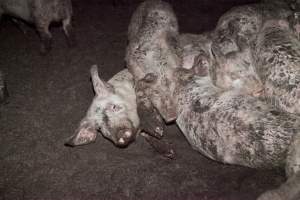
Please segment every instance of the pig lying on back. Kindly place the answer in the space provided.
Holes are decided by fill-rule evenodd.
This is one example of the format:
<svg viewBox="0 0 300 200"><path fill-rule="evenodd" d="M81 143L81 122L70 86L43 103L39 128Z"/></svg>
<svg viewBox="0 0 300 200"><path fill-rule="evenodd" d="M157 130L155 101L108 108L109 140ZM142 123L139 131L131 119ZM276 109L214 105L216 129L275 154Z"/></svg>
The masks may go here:
<svg viewBox="0 0 300 200"><path fill-rule="evenodd" d="M4 74L0 71L0 104L5 103L7 99L8 95L8 93L5 80Z"/></svg>
<svg viewBox="0 0 300 200"><path fill-rule="evenodd" d="M27 22L34 24L38 32L42 42L41 51L43 53L45 53L51 49L51 40L52 36L49 30L50 23L55 21L58 22L62 22L64 32L70 45L72 42L71 33L71 29L72 7L71 0L0 0L0 19L3 14L11 15L10 16L21 19Z"/></svg>

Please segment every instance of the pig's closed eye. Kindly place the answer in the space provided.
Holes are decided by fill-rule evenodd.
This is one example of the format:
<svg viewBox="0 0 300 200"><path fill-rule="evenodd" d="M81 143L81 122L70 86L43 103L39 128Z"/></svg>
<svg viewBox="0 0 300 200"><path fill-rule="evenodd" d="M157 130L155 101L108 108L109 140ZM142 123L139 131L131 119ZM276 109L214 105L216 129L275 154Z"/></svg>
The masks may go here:
<svg viewBox="0 0 300 200"><path fill-rule="evenodd" d="M114 104L111 104L110 107L110 111L115 112L119 112L124 108L120 105Z"/></svg>

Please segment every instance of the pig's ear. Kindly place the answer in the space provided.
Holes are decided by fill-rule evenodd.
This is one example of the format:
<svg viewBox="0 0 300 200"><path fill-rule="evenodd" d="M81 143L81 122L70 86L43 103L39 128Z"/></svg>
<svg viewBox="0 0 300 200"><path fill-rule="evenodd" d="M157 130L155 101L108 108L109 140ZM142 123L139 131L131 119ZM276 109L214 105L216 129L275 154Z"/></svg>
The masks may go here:
<svg viewBox="0 0 300 200"><path fill-rule="evenodd" d="M104 97L108 95L109 93L109 88L108 88L106 83L100 79L99 75L98 74L98 69L97 65L93 65L90 70L91 77L92 79L93 87L95 92L98 96L102 96Z"/></svg>
<svg viewBox="0 0 300 200"><path fill-rule="evenodd" d="M97 136L97 132L96 128L86 121L83 121L75 132L75 134L68 139L67 140L65 144L65 145L70 146L76 146L83 145L91 143L95 141Z"/></svg>

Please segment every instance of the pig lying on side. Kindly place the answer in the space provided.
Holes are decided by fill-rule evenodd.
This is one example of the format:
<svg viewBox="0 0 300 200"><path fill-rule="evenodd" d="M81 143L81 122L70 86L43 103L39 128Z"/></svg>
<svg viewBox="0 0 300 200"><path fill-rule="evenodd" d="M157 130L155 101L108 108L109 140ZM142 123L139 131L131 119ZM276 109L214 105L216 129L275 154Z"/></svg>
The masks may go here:
<svg viewBox="0 0 300 200"><path fill-rule="evenodd" d="M5 103L7 99L8 95L8 91L6 85L4 74L0 71L0 104Z"/></svg>
<svg viewBox="0 0 300 200"><path fill-rule="evenodd" d="M225 90L214 85L209 75L209 67L203 76L195 75L193 71L180 68L167 68L165 72L170 79L166 83L175 85L173 90L169 88L170 96L175 103L177 116L175 121L193 148L209 158L223 163L240 165L255 168L270 168L285 167L288 180L277 190L266 192L258 200L265 200L269 199L278 200L293 200L299 198L300 192L300 120L299 116L279 111L276 107L268 104L257 97L235 90ZM152 78L153 84L150 80L140 83L150 96L150 100L155 97L152 94L153 86L158 78L152 74ZM159 87L168 87L168 85L162 85Z"/></svg>
<svg viewBox="0 0 300 200"><path fill-rule="evenodd" d="M51 42L52 36L49 30L50 23L55 21L58 22L62 22L64 32L67 38L70 46L72 42L71 33L71 29L72 7L71 0L0 0L0 19L3 14L11 15L10 16L21 19L27 22L34 24L38 32L42 42L41 51L43 53L45 53L51 49Z"/></svg>
<svg viewBox="0 0 300 200"><path fill-rule="evenodd" d="M136 97L133 78L127 69L123 70L115 75L107 82L102 81L98 75L97 65L91 67L91 74L95 95L95 96L87 112L85 117L81 120L80 124L75 133L66 143L68 146L75 146L88 144L95 141L99 130L104 137L108 139L114 144L119 147L125 147L135 140L139 133L143 131L142 136L144 136L149 143L160 153L164 156L169 158L173 158L175 152L164 141L160 141L149 135L146 133L153 133L159 130L163 130L165 125L158 112L152 112L148 122L142 124L145 126L141 126L137 111Z"/></svg>

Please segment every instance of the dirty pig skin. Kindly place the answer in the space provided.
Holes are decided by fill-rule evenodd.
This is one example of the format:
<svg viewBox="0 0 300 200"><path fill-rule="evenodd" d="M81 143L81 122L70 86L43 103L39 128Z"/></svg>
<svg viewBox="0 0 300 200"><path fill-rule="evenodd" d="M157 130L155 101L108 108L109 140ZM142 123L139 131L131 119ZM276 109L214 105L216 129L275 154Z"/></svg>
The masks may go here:
<svg viewBox="0 0 300 200"><path fill-rule="evenodd" d="M126 68L115 75L107 82L101 80L98 74L98 70L96 65L91 67L91 73L92 81L95 93L95 96L85 116L81 121L74 135L67 140L66 144L70 146L75 146L88 144L94 142L99 132L101 132L103 136L111 141L116 147L126 147L131 143L133 143L140 133L151 146L163 156L170 158L174 158L174 152L168 144L163 140L161 138L162 131L166 127L158 112L154 112L146 118L149 120L145 123L141 123L138 115L133 76Z"/></svg>
<svg viewBox="0 0 300 200"><path fill-rule="evenodd" d="M49 30L50 22L62 22L64 32L66 36L69 45L73 45L74 39L72 32L72 27L71 22L73 13L71 0L0 0L0 17L5 14L15 18L19 23L18 18L30 23L34 24L37 31L40 37L41 41L41 47L40 51L44 54L48 52L51 48L51 42L52 36Z"/></svg>

